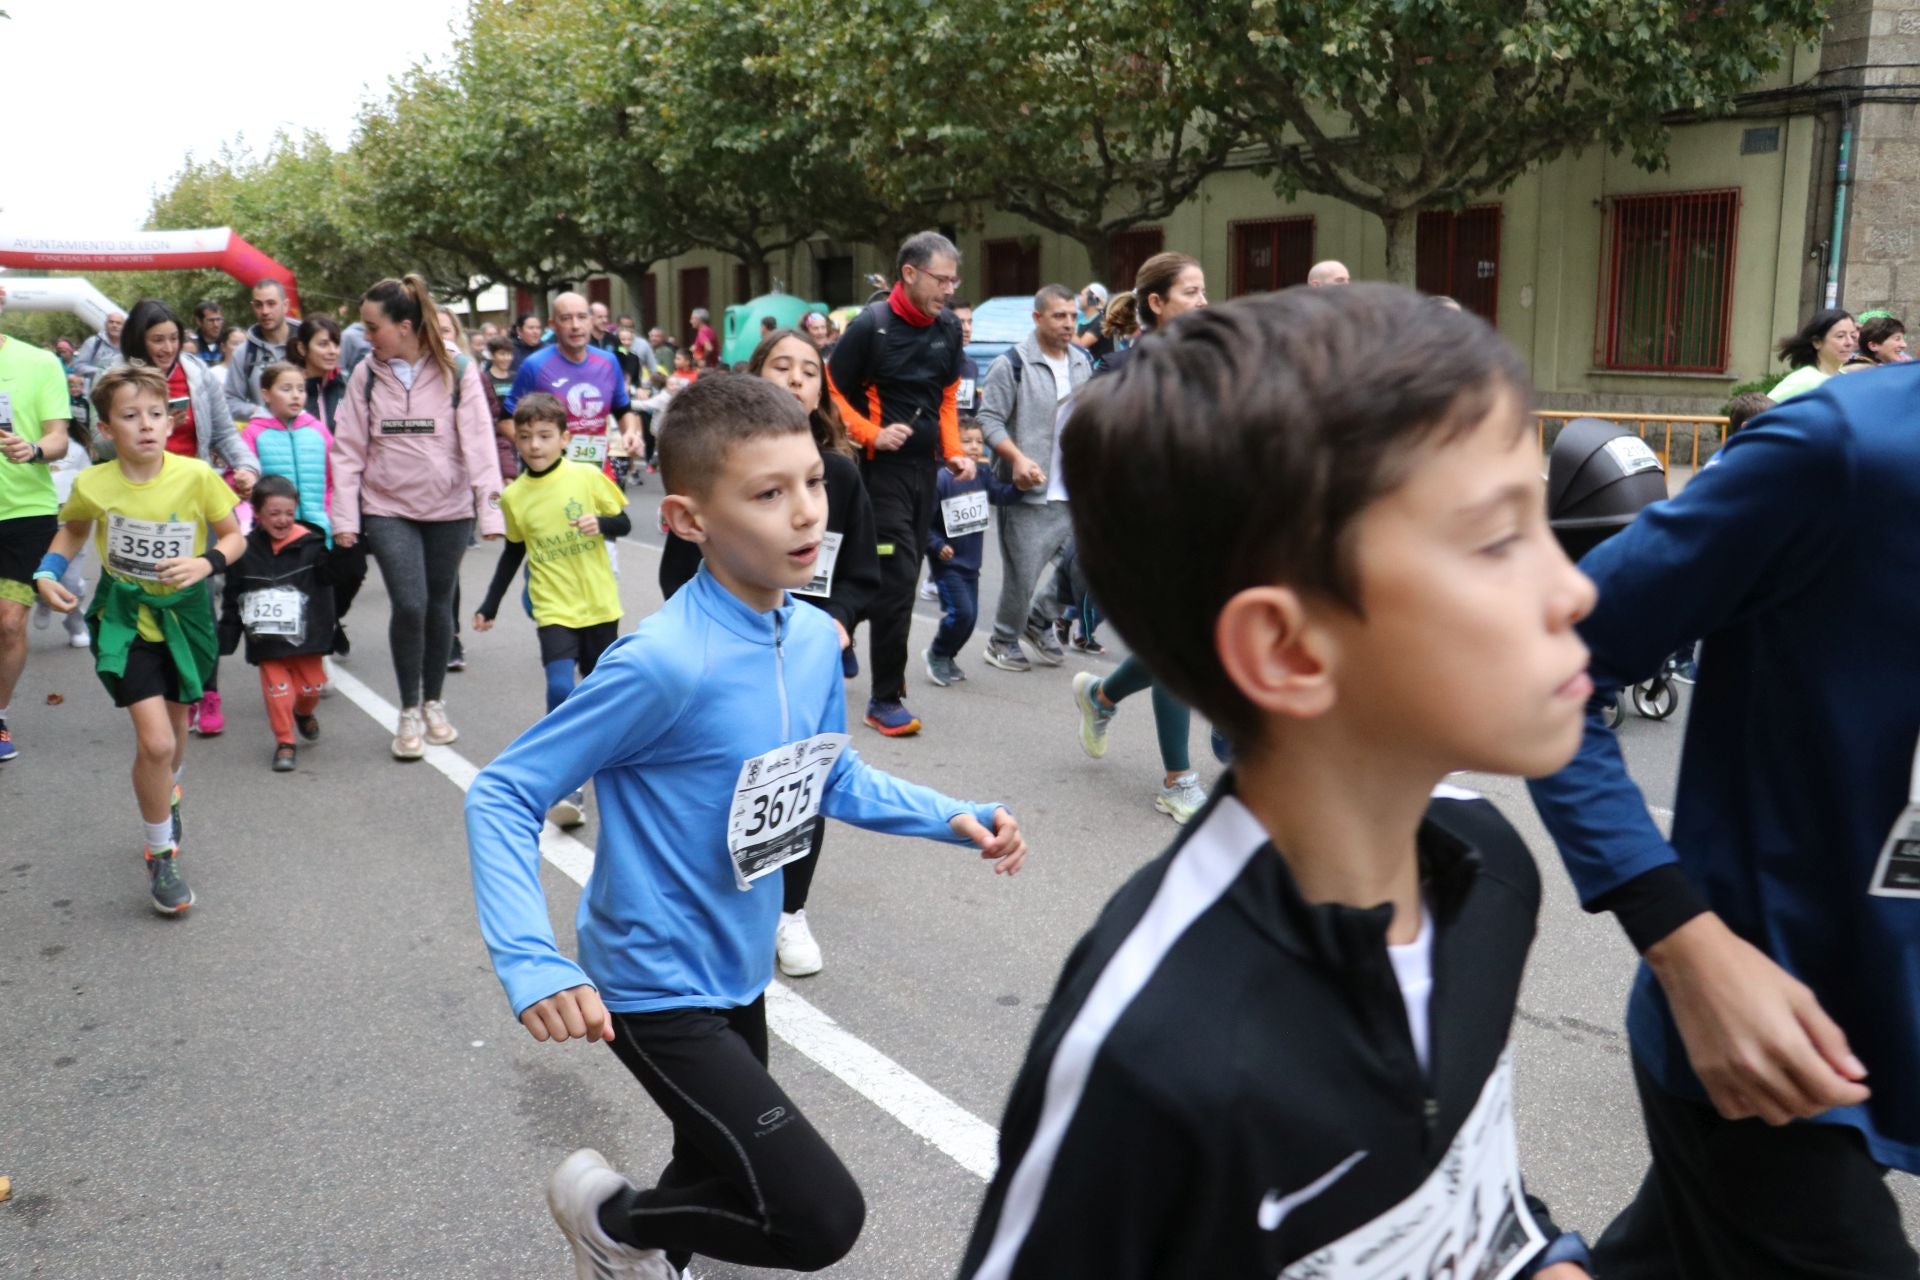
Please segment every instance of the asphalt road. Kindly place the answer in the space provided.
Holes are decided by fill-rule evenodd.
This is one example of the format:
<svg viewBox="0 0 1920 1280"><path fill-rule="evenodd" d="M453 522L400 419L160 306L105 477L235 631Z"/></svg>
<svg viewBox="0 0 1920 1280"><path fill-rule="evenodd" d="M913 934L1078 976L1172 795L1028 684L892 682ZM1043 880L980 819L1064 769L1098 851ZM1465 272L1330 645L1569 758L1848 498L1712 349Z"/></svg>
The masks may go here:
<svg viewBox="0 0 1920 1280"><path fill-rule="evenodd" d="M147 909L129 788L127 726L57 628L36 633L12 722L22 755L0 772L0 1173L13 1179L13 1200L0 1206L0 1275L56 1278L229 1276L564 1277L568 1255L543 1206L543 1180L569 1149L593 1144L643 1180L665 1160L666 1126L606 1048L534 1044L510 1017L474 926L457 784L431 767L388 759L390 731L341 694L322 703L323 735L288 776L268 772L271 744L252 669L225 662L229 731L188 748L185 867L201 902L185 920L162 920ZM919 738L892 742L856 726L855 743L873 763L968 798L1004 800L1019 813L1035 851L1025 874L998 879L964 851L832 829L810 907L828 968L792 987L843 1028L991 1125L1065 954L1115 886L1168 843L1174 827L1150 808L1158 767L1145 699L1122 711L1108 760L1089 761L1078 750L1067 679L1091 658L1017 677L985 667L976 640L962 660L972 680L943 691L913 678L913 705L929 726ZM1565 1223L1593 1233L1629 1198L1645 1161L1621 1025L1632 954L1611 923L1583 915L1516 781L1466 778L1499 801L1541 857L1548 897L1517 1027L1522 1153L1531 1183ZM852 1168L870 1201L866 1233L836 1275L903 1280L951 1276L983 1189L978 1177L800 1052L774 1041L775 1073ZM493 633L466 636L470 667L447 682L461 758L483 765L541 712L541 679L530 621L510 605ZM1653 806L1670 806L1681 724L1628 720L1623 741ZM357 650L340 668L390 700L382 586L374 573L350 621ZM633 493L640 536L622 547L622 595L631 620L656 608L653 483ZM570 945L577 886L550 866L543 873L562 945ZM463 565L466 607L479 599L497 552L487 544ZM1211 782L1204 724L1195 724L1193 756ZM1920 1224L1915 1182L1898 1181L1910 1223ZM931 638L935 605L922 603L915 648ZM864 706L865 678L849 683L850 721ZM761 1274L703 1262L701 1277ZM990 566L982 594L989 612L998 584Z"/></svg>

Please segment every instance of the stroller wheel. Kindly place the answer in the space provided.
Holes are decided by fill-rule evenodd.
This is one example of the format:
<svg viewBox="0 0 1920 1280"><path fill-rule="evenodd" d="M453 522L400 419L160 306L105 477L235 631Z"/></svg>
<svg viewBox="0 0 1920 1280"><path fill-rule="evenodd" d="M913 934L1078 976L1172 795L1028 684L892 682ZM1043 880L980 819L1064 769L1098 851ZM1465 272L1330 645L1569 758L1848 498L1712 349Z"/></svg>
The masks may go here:
<svg viewBox="0 0 1920 1280"><path fill-rule="evenodd" d="M1676 689L1672 681L1663 676L1632 687L1631 696L1635 710L1643 717L1662 721L1671 716L1677 708L1678 698Z"/></svg>
<svg viewBox="0 0 1920 1280"><path fill-rule="evenodd" d="M1602 707L1601 713L1604 725L1610 729L1618 727L1625 717L1625 707L1624 698L1620 695L1616 695L1614 699Z"/></svg>

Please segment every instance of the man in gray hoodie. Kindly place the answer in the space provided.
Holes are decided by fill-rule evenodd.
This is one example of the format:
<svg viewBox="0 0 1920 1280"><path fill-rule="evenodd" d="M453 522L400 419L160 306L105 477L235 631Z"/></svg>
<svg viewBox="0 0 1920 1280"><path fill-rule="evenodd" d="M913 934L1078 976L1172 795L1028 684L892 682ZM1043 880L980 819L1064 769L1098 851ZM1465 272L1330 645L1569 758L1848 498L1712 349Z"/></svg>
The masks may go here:
<svg viewBox="0 0 1920 1280"><path fill-rule="evenodd" d="M106 370L122 362L122 357L119 345L125 318L123 313L116 311L109 313L101 330L84 341L75 353L73 371L82 374L90 386L93 379Z"/></svg>
<svg viewBox="0 0 1920 1280"><path fill-rule="evenodd" d="M279 282L270 279L257 282L251 290L251 306L257 322L248 329L246 342L227 363L227 397L236 415L243 419L267 415L259 387L259 377L268 365L285 358L285 349L292 330L289 320L286 290Z"/></svg>
<svg viewBox="0 0 1920 1280"><path fill-rule="evenodd" d="M1019 503L999 508L999 538L1003 575L993 631L984 659L1002 671L1030 671L1032 662L1020 644L1024 636L1041 662L1057 667L1065 655L1045 618L1032 618L1032 599L1041 572L1063 547L1072 532L1065 493L1059 486L1057 428L1061 403L1091 376L1091 359L1074 341L1078 319L1076 293L1060 284L1044 286L1034 298L1034 330L1011 350L998 357L987 371L978 419L1000 472L1024 493Z"/></svg>

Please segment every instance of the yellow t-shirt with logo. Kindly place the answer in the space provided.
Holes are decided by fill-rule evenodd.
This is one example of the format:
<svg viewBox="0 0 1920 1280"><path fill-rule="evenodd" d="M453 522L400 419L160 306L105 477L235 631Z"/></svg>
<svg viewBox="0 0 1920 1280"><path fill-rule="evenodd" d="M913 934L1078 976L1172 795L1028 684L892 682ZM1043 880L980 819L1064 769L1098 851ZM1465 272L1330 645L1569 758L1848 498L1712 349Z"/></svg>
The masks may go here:
<svg viewBox="0 0 1920 1280"><path fill-rule="evenodd" d="M529 592L536 624L582 628L619 620L622 611L604 537L582 535L571 522L589 514L599 517L619 514L627 505L626 497L599 468L562 459L546 475L523 474L506 486L500 500L508 540L525 544L530 568Z"/></svg>
<svg viewBox="0 0 1920 1280"><path fill-rule="evenodd" d="M212 468L198 459L168 453L163 455L160 473L142 484L129 481L118 462L86 468L76 476L72 492L60 513L61 522L95 521L95 547L106 573L133 581L151 595L168 595L179 589L156 580L154 567L159 560L205 554L208 525L230 515L240 500ZM138 629L143 639L164 643L164 634L150 609L139 610ZM206 590L198 583L190 590Z"/></svg>

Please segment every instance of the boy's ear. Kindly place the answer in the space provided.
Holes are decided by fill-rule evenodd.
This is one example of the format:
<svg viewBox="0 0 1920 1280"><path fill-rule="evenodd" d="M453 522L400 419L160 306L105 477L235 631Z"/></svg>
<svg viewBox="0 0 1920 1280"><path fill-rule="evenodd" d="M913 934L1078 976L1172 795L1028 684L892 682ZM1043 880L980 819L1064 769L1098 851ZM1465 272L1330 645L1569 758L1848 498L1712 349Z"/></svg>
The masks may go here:
<svg viewBox="0 0 1920 1280"><path fill-rule="evenodd" d="M684 540L695 543L704 543L707 539L703 520L696 500L686 495L670 494L663 499L659 509L661 517L672 533Z"/></svg>
<svg viewBox="0 0 1920 1280"><path fill-rule="evenodd" d="M1244 589L1229 600L1215 622L1215 645L1226 674L1240 692L1264 714L1309 719L1327 712L1336 702L1333 637L1317 625L1304 601L1294 589L1276 585Z"/></svg>

